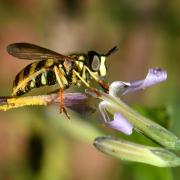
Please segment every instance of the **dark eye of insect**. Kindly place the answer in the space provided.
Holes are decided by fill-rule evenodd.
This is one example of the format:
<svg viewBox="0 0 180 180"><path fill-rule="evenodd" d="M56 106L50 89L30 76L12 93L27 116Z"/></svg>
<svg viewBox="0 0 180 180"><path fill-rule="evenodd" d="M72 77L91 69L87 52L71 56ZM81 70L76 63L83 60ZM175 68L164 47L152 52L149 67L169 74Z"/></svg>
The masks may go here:
<svg viewBox="0 0 180 180"><path fill-rule="evenodd" d="M100 61L98 56L96 54L93 58L92 65L91 63L92 70L97 71L99 70L100 65Z"/></svg>

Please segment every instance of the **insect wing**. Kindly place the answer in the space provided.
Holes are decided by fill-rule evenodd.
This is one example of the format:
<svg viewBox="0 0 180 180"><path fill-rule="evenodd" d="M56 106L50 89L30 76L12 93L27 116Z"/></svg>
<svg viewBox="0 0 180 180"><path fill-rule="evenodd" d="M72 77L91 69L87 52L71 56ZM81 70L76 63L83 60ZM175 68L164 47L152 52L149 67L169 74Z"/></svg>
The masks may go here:
<svg viewBox="0 0 180 180"><path fill-rule="evenodd" d="M67 56L65 56L51 50L33 44L27 43L15 43L7 46L7 52L11 55L20 59L35 60L41 60L52 59L56 59L62 61L68 60L71 61L76 61L77 59L73 57Z"/></svg>

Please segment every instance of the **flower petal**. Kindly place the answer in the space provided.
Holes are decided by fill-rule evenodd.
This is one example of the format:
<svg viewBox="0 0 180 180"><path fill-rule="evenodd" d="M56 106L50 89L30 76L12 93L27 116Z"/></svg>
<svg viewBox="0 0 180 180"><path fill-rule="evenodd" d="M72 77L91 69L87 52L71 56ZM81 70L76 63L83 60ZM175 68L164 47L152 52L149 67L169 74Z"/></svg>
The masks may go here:
<svg viewBox="0 0 180 180"><path fill-rule="evenodd" d="M99 103L99 110L103 118L103 123L107 123L107 122L111 121L106 110L107 104L105 101L103 101Z"/></svg>
<svg viewBox="0 0 180 180"><path fill-rule="evenodd" d="M167 72L165 70L158 68L152 68L148 70L148 73L145 79L144 80L140 80L131 82L128 83L128 82L117 81L112 83L110 86L109 94L113 96L118 97L118 95L124 95L141 89L145 89L145 88L156 84L166 80L167 78Z"/></svg>
<svg viewBox="0 0 180 180"><path fill-rule="evenodd" d="M133 134L132 133L133 126L118 112L115 112L114 115L114 120L111 120L108 114L107 108L108 110L108 104L104 101L102 101L99 105L99 109L101 114L103 118L103 123L109 127L117 130L122 132L127 135Z"/></svg>
<svg viewBox="0 0 180 180"><path fill-rule="evenodd" d="M119 98L119 96L120 96L129 88L131 84L128 82L119 81L115 81L110 85L109 90L109 95L111 95L111 96Z"/></svg>
<svg viewBox="0 0 180 180"><path fill-rule="evenodd" d="M112 128L122 132L127 135L131 135L132 134L132 130L133 128L132 124L131 124L118 112L117 111L114 115L114 120L112 121L107 122L107 125Z"/></svg>
<svg viewBox="0 0 180 180"><path fill-rule="evenodd" d="M149 69L148 73L145 79L144 80L136 81L129 83L131 84L128 88L123 94L123 95L128 93L131 92L151 86L166 80L167 78L167 74L165 70L158 68L151 68L153 69Z"/></svg>

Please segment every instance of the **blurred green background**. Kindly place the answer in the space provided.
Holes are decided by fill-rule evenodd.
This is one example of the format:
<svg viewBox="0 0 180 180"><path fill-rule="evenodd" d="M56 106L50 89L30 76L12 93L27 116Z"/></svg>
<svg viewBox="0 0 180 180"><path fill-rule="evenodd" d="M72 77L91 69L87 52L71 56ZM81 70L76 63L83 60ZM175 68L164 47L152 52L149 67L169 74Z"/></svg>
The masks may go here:
<svg viewBox="0 0 180 180"><path fill-rule="evenodd" d="M172 118L170 130L180 137L180 113L179 109L180 105L180 85L179 81L180 71L180 1L176 0L153 0L149 1L143 0L138 1L130 0L40 0L0 0L0 94L3 96L11 94L13 80L17 72L23 68L30 61L17 60L6 53L6 46L11 43L18 42L28 42L40 45L64 54L75 52L86 52L89 50L95 50L103 53L115 45L118 45L119 51L107 60L109 76L109 82L117 80L129 81L143 78L149 67L161 67L167 70L168 74L168 78L166 82L145 91L138 92L123 98L129 105L140 104L150 109L151 118L158 117L152 115L155 110L165 106L171 115L171 118L161 115L164 119L166 125L168 120ZM89 115L83 118L76 115L71 114L71 120L67 121L63 115L59 115L58 111L58 107L27 107L0 113L0 180L18 180L22 179L53 180L120 180L161 180L179 179L180 173L180 168L166 169L168 168L158 168L141 164L124 162L103 154L96 150L92 143L94 138L101 134L123 136L119 132L118 134L111 130L107 129L98 123L98 115ZM147 141L139 135L135 134L133 140L145 143ZM135 107L141 111L145 111L143 108Z"/></svg>

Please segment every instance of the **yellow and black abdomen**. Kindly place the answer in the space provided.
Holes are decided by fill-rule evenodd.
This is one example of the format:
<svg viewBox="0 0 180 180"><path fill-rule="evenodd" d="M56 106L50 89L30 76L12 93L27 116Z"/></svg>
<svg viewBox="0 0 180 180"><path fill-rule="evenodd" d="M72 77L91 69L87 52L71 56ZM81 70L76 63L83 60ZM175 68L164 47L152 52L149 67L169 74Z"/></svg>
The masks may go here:
<svg viewBox="0 0 180 180"><path fill-rule="evenodd" d="M12 96L20 96L26 93L35 88L38 88L42 86L48 86L55 85L57 82L56 76L53 68L55 65L57 66L60 64L51 59L48 60L44 60L32 63L27 66L21 71L16 75L13 86L13 91ZM68 78L65 73L64 75L64 78ZM68 87L63 87L66 88Z"/></svg>

